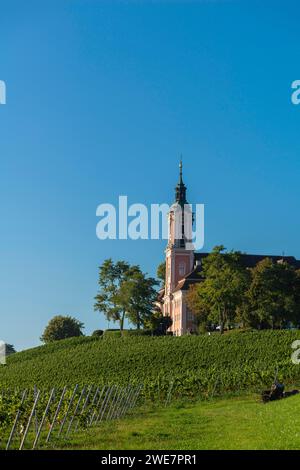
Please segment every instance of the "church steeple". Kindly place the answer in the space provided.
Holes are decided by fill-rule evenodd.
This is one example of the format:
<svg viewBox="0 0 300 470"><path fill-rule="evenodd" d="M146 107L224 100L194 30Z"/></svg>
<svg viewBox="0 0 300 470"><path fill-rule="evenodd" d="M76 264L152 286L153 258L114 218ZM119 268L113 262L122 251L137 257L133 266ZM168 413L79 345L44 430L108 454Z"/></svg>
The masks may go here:
<svg viewBox="0 0 300 470"><path fill-rule="evenodd" d="M182 157L180 160L179 166L180 172L180 176L179 183L182 184L183 184L182 175Z"/></svg>
<svg viewBox="0 0 300 470"><path fill-rule="evenodd" d="M175 201L183 207L185 203L186 204L187 204L186 195L186 187L184 183L183 184L182 171L182 158L180 161L179 167L180 171L179 176L179 181L175 188Z"/></svg>

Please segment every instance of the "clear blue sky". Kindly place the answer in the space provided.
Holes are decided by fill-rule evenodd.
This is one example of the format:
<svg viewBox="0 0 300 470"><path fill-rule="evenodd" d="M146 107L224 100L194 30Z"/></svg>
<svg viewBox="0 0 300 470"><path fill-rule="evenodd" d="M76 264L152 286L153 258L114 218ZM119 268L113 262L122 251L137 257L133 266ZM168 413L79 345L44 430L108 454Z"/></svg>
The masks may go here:
<svg viewBox="0 0 300 470"><path fill-rule="evenodd" d="M298 2L238 1L190 2L65 0L23 1L6 0L0 3L0 78L7 84L7 104L0 107L0 185L1 219L0 242L1 255L0 284L1 339L14 344L18 350L39 344L39 337L50 318L56 314L70 314L85 322L85 333L108 326L99 314L93 312L93 299L97 289L97 268L107 256L137 263L150 274L154 274L157 265L164 257L164 241L99 241L95 235L97 205L103 202L116 203L120 194L128 195L129 202L157 203L172 202L178 174L179 154L184 153L184 176L189 202L206 204L206 240L204 249L209 250L216 244L253 253L288 254L300 258L299 234L300 160L300 106L291 105L291 82L300 78L300 8Z"/></svg>

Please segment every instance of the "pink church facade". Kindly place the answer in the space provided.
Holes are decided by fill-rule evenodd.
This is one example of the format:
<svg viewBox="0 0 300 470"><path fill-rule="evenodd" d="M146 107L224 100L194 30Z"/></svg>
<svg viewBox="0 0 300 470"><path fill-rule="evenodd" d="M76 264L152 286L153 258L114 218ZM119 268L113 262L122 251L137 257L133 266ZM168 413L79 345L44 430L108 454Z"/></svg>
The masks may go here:
<svg viewBox="0 0 300 470"><path fill-rule="evenodd" d="M179 181L176 187L175 201L170 210L168 215L169 233L169 238L165 253L166 255L166 274L164 291L160 294L162 314L168 316L172 319L172 325L169 329L174 335L178 336L196 331L196 325L192 314L187 307L186 303L187 285L185 285L188 277L194 270L195 257L193 248L191 246L191 237L193 220L193 216L189 208L186 198L186 188L182 179L182 165L180 162L180 174Z"/></svg>
<svg viewBox="0 0 300 470"><path fill-rule="evenodd" d="M195 252L191 242L192 236L193 215L186 199L186 187L183 182L182 175L182 165L180 162L180 172L179 181L175 189L175 202L171 207L168 215L169 231L168 243L165 251L166 257L166 273L164 289L160 291L158 299L159 306L164 316L169 316L172 320L172 324L169 330L173 335L180 336L186 334L196 333L198 329L194 316L187 306L186 297L190 286L203 281L202 270L202 261L207 257L209 253ZM242 264L249 269L254 267L265 258L269 258L275 263L280 263L285 262L295 267L295 269L300 269L300 261L292 256L258 255L247 254L240 254Z"/></svg>

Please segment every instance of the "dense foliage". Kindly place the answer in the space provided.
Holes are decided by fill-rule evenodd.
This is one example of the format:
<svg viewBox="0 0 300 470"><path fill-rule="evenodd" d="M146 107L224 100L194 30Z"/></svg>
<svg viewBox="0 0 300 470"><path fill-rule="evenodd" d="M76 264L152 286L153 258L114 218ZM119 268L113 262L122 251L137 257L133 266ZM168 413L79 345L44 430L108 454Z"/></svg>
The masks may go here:
<svg viewBox="0 0 300 470"><path fill-rule="evenodd" d="M280 328L284 327L291 322L296 325L300 325L300 273L287 263L283 262L275 263L266 258L251 270L251 281L246 293L244 307L242 310L242 317L245 323L254 327L267 328Z"/></svg>
<svg viewBox="0 0 300 470"><path fill-rule="evenodd" d="M6 354L7 356L11 354L14 354L16 352L15 347L11 344L6 344L5 346L6 350Z"/></svg>
<svg viewBox="0 0 300 470"><path fill-rule="evenodd" d="M157 297L157 292L155 288L158 283L154 278L149 277L141 271L140 267L136 265L131 265L124 261L118 261L115 264L111 258L104 261L99 268L99 275L98 282L99 290L95 298L94 310L104 314L107 320L119 323L121 332L123 330L125 317L129 320L131 324L135 325L138 329L146 324L152 316L153 305Z"/></svg>
<svg viewBox="0 0 300 470"><path fill-rule="evenodd" d="M101 337L103 335L104 331L99 329L98 330L94 330L92 334L93 337Z"/></svg>
<svg viewBox="0 0 300 470"><path fill-rule="evenodd" d="M287 383L300 381L300 367L291 362L292 342L300 338L300 331L267 331L235 332L223 335L216 334L197 336L173 337L114 337L108 336L70 339L14 354L8 358L7 365L0 367L0 388L30 387L34 384L47 388L58 386L89 383L102 384L114 383L124 385L129 383L144 383L144 395L153 398L166 395L171 383L175 394L194 396L208 396L216 392L241 390L253 387L259 390L273 380L275 370L278 366L279 379Z"/></svg>
<svg viewBox="0 0 300 470"><path fill-rule="evenodd" d="M275 262L269 258L265 258L254 267L249 269L245 266L240 252L227 252L223 246L218 246L204 259L201 274L203 280L190 288L187 295L187 305L193 313L201 331L213 329L218 325L222 334L226 326L241 325L259 329L280 329L285 328L289 325L300 326L300 271L283 260Z"/></svg>
<svg viewBox="0 0 300 470"><path fill-rule="evenodd" d="M164 260L162 263L161 262L157 268L157 278L160 280L161 288L163 288L165 284L166 272L166 263Z"/></svg>
<svg viewBox="0 0 300 470"><path fill-rule="evenodd" d="M202 271L203 281L192 288L188 294L187 299L188 305L195 314L200 324L206 323L208 325L212 323L220 326L221 335L223 332L226 324L233 323L235 319L237 310L243 303L244 295L247 287L247 283L249 276L249 272L242 266L239 252L224 252L224 246L217 246L213 250L203 262L203 269Z"/></svg>
<svg viewBox="0 0 300 470"><path fill-rule="evenodd" d="M41 338L43 342L47 343L73 337L78 337L83 335L82 330L84 327L83 323L82 323L76 319L69 316L65 316L57 315L51 319L45 329Z"/></svg>

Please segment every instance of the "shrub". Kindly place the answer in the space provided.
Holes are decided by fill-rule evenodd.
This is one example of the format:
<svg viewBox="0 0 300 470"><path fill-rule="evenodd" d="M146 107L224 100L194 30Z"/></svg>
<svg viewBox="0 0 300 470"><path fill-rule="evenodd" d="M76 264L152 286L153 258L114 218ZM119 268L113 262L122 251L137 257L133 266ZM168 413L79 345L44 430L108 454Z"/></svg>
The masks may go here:
<svg viewBox="0 0 300 470"><path fill-rule="evenodd" d="M103 330L95 330L92 334L91 336L94 337L99 337L103 336Z"/></svg>
<svg viewBox="0 0 300 470"><path fill-rule="evenodd" d="M138 336L152 336L152 331L150 330L137 329L135 330L124 330L123 332L123 336L135 337Z"/></svg>
<svg viewBox="0 0 300 470"><path fill-rule="evenodd" d="M120 338L122 335L120 330L118 330L108 329L104 331L104 334L103 332L105 338L111 337L116 338Z"/></svg>
<svg viewBox="0 0 300 470"><path fill-rule="evenodd" d="M83 323L72 317L68 316L63 316L59 315L52 318L45 329L40 341L47 343L68 338L83 336L82 330L84 327Z"/></svg>

